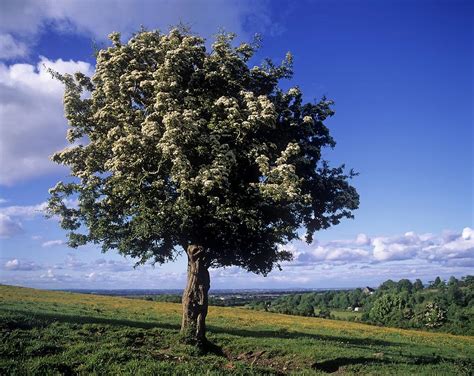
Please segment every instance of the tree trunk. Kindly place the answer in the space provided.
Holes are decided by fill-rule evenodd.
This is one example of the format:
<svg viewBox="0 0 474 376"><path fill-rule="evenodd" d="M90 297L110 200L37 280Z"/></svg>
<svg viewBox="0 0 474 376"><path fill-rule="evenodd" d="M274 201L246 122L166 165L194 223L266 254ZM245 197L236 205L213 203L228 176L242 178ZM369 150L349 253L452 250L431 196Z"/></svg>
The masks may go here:
<svg viewBox="0 0 474 376"><path fill-rule="evenodd" d="M187 285L182 297L183 311L181 331L185 338L199 345L205 344L206 340L205 335L206 329L205 324L205 320L208 310L208 293L210 286L210 279L203 247L195 245L191 245L187 247L188 263L188 270Z"/></svg>

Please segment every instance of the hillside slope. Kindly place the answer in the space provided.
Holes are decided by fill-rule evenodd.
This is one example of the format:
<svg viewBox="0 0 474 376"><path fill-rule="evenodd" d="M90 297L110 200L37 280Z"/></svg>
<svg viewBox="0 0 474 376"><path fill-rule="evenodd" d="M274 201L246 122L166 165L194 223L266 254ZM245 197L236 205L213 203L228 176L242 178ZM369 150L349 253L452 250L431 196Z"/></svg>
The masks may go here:
<svg viewBox="0 0 474 376"><path fill-rule="evenodd" d="M341 374L406 375L410 374L469 375L474 367L474 337L376 327L356 323L290 316L232 308L211 307L208 318L208 338L217 345L214 353L198 354L195 348L180 343L178 339L181 305L172 303L160 303L130 299L38 290L0 285L0 374L141 374L145 375L188 374L317 374L334 373Z"/></svg>

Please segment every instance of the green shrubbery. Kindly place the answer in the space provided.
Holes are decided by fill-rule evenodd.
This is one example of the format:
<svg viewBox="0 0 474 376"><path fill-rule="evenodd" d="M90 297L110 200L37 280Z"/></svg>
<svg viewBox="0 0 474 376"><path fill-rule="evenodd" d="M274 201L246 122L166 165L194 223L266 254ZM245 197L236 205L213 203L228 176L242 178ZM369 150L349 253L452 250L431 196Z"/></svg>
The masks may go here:
<svg viewBox="0 0 474 376"><path fill-rule="evenodd" d="M361 288L344 291L327 291L283 296L272 301L255 303L248 305L254 309L264 309L268 311L296 315L329 318L334 318L331 314L325 314L331 310L341 310L352 311L356 308L363 312L361 321L373 324L406 328L435 329L460 334L474 334L474 276L466 276L459 280L452 276L447 283L439 277L425 287L419 278L413 283L407 279L403 279L397 282L388 280L381 284L375 292L364 292ZM355 317L347 317L346 320L355 320Z"/></svg>

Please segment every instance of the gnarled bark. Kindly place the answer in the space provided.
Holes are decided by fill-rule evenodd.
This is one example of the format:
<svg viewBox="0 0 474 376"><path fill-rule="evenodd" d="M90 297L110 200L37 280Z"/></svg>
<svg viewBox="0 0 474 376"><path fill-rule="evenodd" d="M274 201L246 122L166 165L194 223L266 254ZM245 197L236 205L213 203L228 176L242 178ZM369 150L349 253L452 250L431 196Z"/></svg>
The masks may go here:
<svg viewBox="0 0 474 376"><path fill-rule="evenodd" d="M187 339L192 340L198 344L204 344L206 340L205 335L206 331L205 322L208 310L208 293L210 286L210 279L204 251L203 247L196 245L189 245L187 248L188 262L188 270L187 285L182 298L183 311L181 332Z"/></svg>

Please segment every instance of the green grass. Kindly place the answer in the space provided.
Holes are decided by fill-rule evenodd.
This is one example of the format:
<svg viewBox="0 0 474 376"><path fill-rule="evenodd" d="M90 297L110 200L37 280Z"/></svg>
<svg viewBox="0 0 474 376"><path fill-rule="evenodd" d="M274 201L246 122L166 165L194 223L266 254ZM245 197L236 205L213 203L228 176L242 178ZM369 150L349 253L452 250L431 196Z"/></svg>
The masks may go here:
<svg viewBox="0 0 474 376"><path fill-rule="evenodd" d="M45 291L0 285L0 375L94 374L99 375L192 375L211 374L261 375L284 374L308 375L332 373L352 375L470 375L474 366L474 337L370 326L358 323L291 316L234 308L211 307L208 318L208 337L217 346L213 352L201 353L194 347L180 343L178 336L181 306L173 303L162 303L120 298Z"/></svg>
<svg viewBox="0 0 474 376"><path fill-rule="evenodd" d="M349 311L345 310L330 310L332 316L333 314L336 319L344 320L357 319L361 319L362 315L362 312Z"/></svg>

